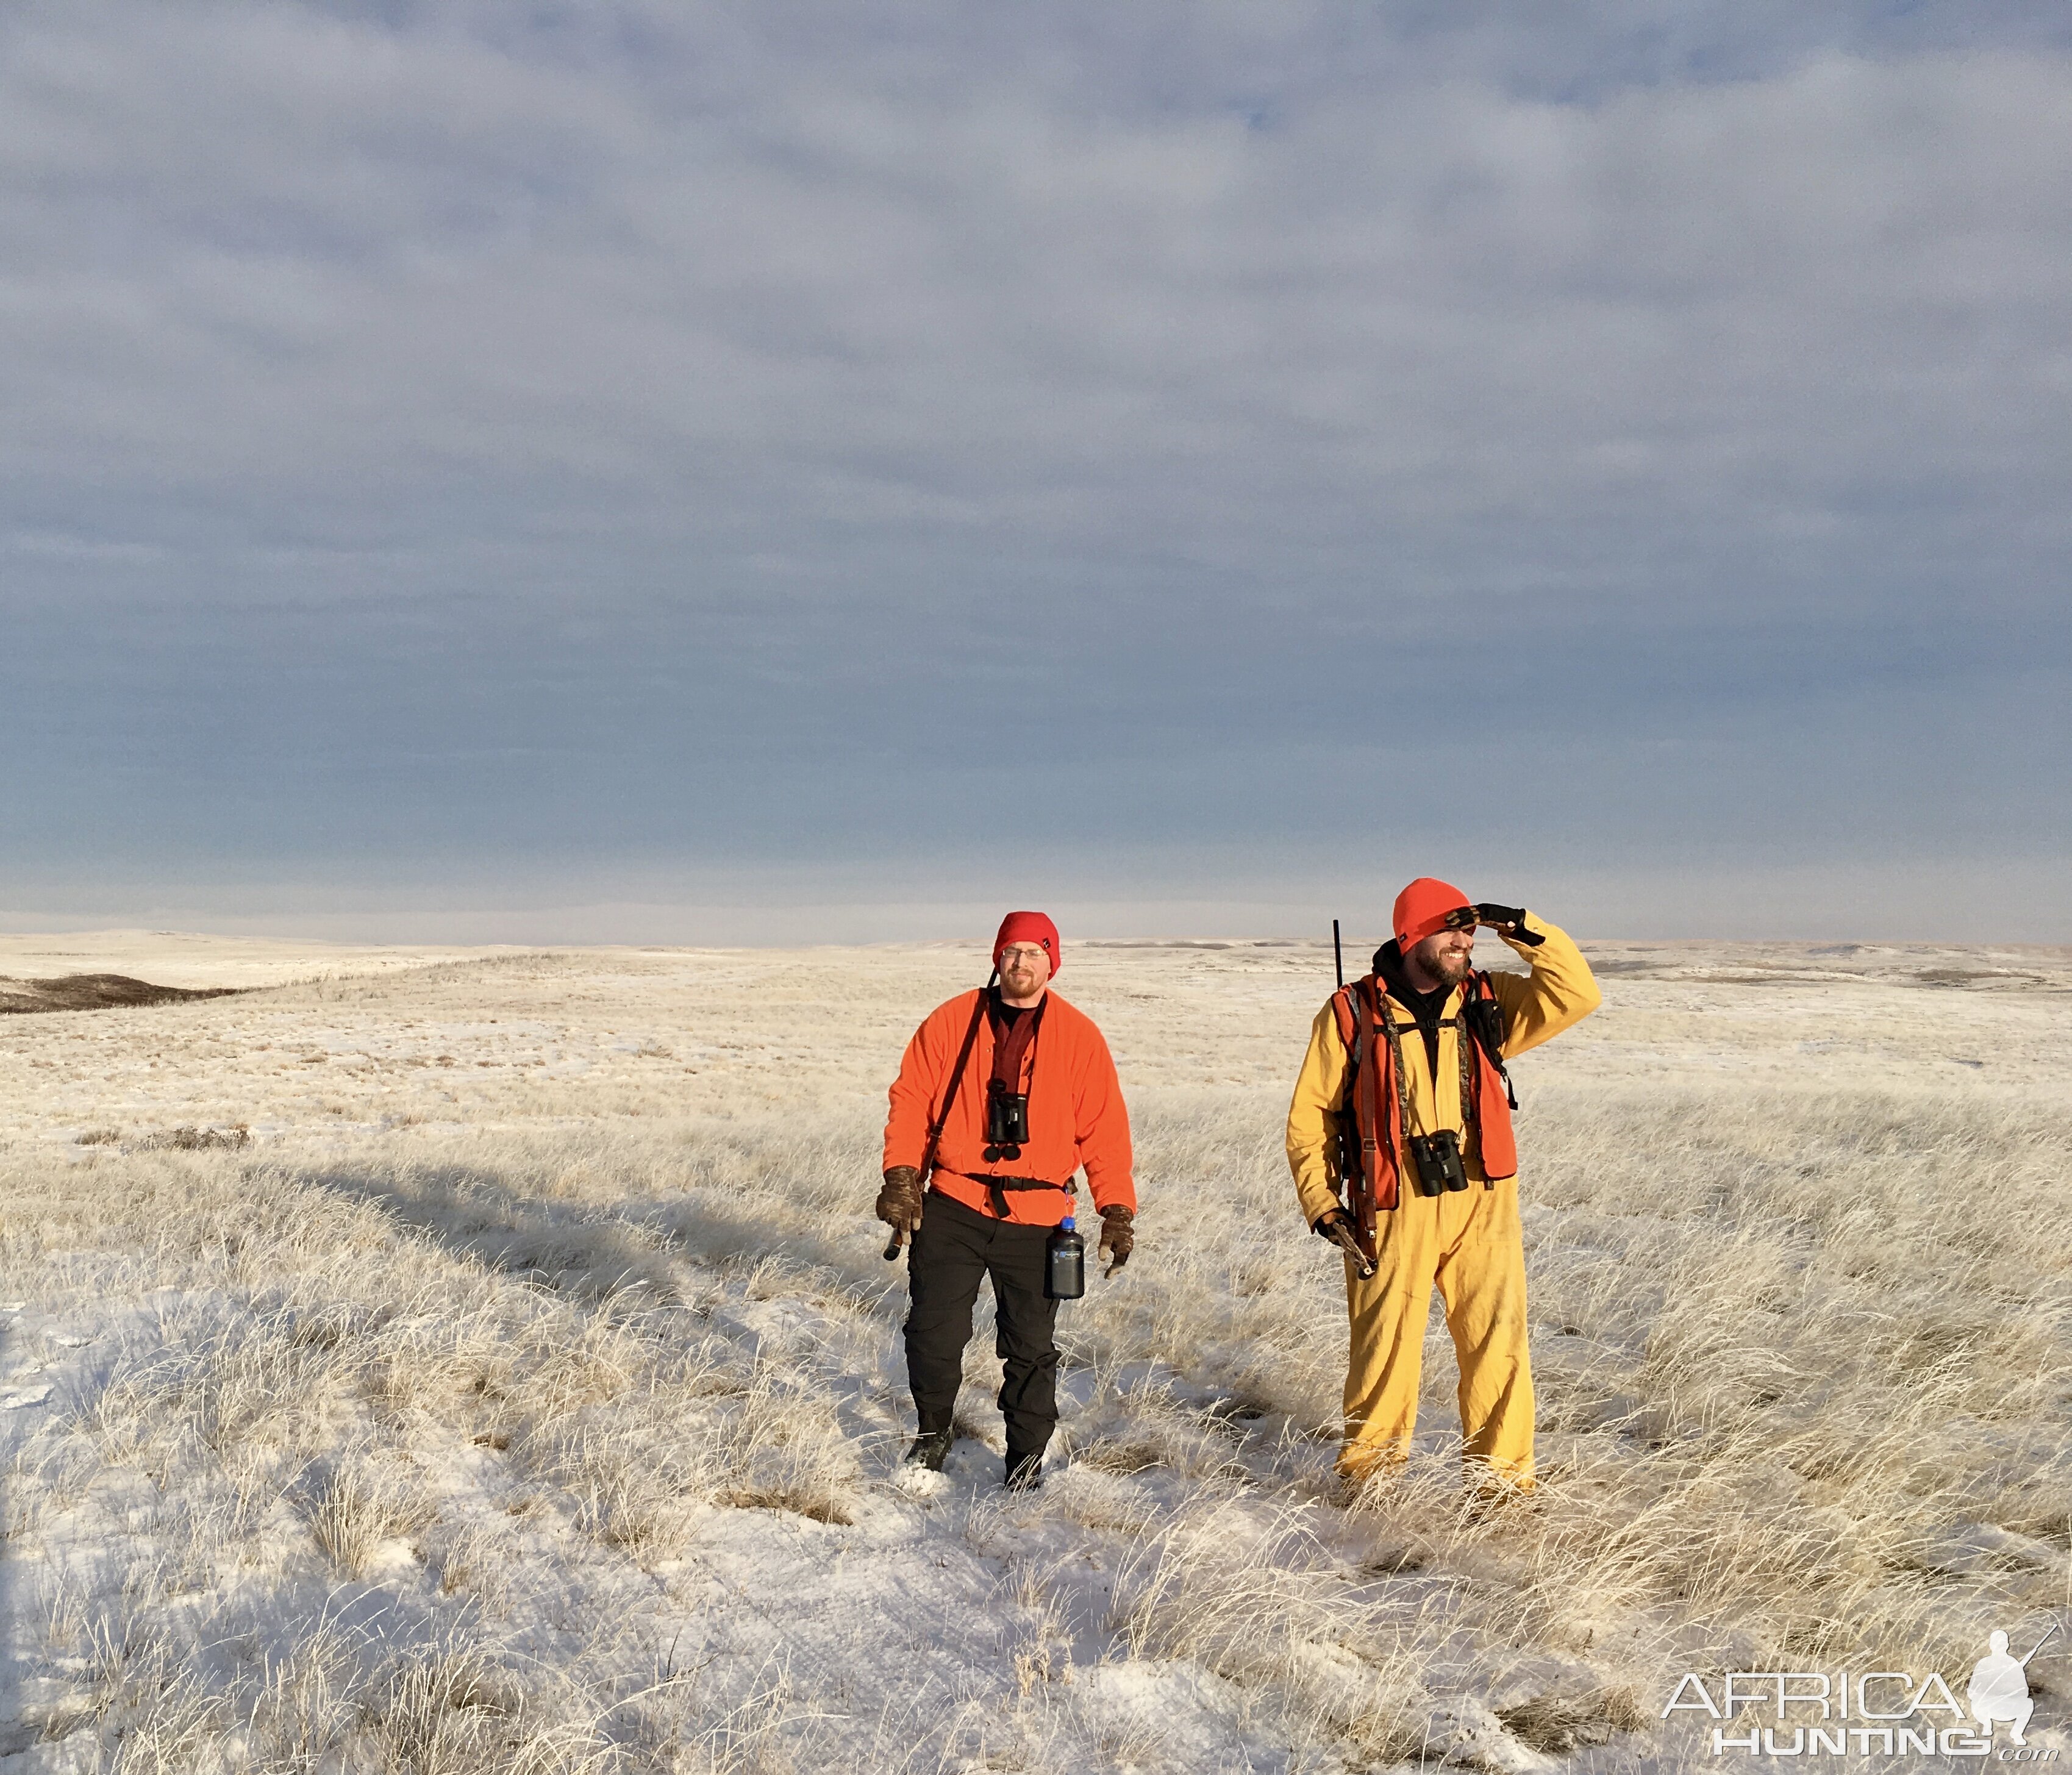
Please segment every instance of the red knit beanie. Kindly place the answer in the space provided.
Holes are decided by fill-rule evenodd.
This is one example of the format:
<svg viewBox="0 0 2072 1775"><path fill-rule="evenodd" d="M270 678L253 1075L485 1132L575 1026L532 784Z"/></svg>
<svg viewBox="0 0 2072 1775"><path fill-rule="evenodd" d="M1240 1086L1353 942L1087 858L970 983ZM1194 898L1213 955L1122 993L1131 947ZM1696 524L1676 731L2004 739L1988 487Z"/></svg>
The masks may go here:
<svg viewBox="0 0 2072 1775"><path fill-rule="evenodd" d="M1393 928L1400 951L1407 954L1420 941L1445 929L1449 914L1470 904L1460 890L1436 878L1421 877L1410 882L1396 898L1392 914Z"/></svg>
<svg viewBox="0 0 2072 1775"><path fill-rule="evenodd" d="M1012 911L1002 920L993 949L993 962L997 971L1003 950L1010 943L1032 943L1041 946L1050 959L1050 972L1054 976L1061 964L1060 942L1055 926L1049 917L1038 911Z"/></svg>

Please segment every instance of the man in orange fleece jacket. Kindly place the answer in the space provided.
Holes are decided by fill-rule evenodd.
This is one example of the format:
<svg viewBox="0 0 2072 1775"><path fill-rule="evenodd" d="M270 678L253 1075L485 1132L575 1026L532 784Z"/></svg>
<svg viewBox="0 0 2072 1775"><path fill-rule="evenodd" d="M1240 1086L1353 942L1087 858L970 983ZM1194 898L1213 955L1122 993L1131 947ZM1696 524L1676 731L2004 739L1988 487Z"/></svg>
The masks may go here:
<svg viewBox="0 0 2072 1775"><path fill-rule="evenodd" d="M1042 1457L1056 1422L1055 1303L1044 1288L1049 1235L1073 1210L1075 1174L1083 1169L1102 1224L1096 1254L1109 1257L1111 1276L1133 1251L1135 1198L1128 1115L1111 1055L1096 1025L1048 987L1061 959L1056 927L1042 913L1013 912L1003 920L993 951L999 985L961 994L935 1009L911 1039L890 1091L877 1215L911 1240L905 1347L919 1431L906 1460L939 1472L954 1442L953 1411L980 1283L991 1279L1005 1377L998 1399L1007 1427L1006 1485L1020 1491L1040 1486Z"/></svg>

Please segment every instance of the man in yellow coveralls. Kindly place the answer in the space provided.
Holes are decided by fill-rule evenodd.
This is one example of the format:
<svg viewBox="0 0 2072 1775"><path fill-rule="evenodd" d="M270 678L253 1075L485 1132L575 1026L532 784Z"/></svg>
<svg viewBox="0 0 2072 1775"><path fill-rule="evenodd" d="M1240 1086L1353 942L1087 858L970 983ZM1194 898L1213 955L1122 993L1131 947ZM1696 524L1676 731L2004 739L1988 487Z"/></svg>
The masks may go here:
<svg viewBox="0 0 2072 1775"><path fill-rule="evenodd" d="M1424 877L1404 888L1393 909L1394 939L1375 952L1373 972L1340 990L1318 1015L1288 1116L1286 1147L1304 1216L1314 1230L1344 1250L1351 1335L1338 1473L1354 1486L1404 1463L1414 1432L1424 1331L1433 1285L1440 1288L1460 1368L1459 1408L1470 1473L1523 1490L1533 1484L1534 1404L1527 1349L1525 1277L1507 1062L1581 1021L1601 1002L1590 968L1568 935L1521 908L1470 903L1457 888ZM1478 972L1471 964L1476 927L1490 927L1530 965L1530 976Z"/></svg>

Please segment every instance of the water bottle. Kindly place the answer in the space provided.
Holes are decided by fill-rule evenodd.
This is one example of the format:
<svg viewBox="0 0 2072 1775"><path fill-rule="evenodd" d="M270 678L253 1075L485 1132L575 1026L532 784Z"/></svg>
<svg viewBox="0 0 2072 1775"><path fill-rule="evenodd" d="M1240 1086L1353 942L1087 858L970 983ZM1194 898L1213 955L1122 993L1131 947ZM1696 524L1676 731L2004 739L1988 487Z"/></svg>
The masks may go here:
<svg viewBox="0 0 2072 1775"><path fill-rule="evenodd" d="M1046 1296L1052 1300L1077 1300L1085 1292L1085 1246L1083 1238L1075 1231L1075 1218L1068 1214L1050 1235L1046 1246Z"/></svg>

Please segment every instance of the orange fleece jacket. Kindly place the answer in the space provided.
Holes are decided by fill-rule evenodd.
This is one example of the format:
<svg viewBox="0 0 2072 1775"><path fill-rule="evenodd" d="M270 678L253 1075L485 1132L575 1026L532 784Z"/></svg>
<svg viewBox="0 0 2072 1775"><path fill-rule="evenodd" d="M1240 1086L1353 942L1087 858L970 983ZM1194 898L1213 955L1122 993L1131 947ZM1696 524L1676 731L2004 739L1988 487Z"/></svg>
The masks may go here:
<svg viewBox="0 0 2072 1775"><path fill-rule="evenodd" d="M933 1188L983 1213L992 1214L989 1192L980 1180L989 1176L1041 1178L1057 1189L1007 1192L1009 1220L1025 1224L1056 1225L1074 1206L1065 1187L1083 1168L1097 1210L1117 1204L1135 1210L1132 1147L1127 1112L1113 1062L1097 1025L1053 990L1046 994L1042 1024L1022 1065L1030 1137L1017 1159L987 1162L985 1107L994 1050L991 1017L983 1016L937 1151ZM882 1169L922 1165L931 1119L938 1111L979 994L975 991L959 995L933 1012L911 1039L890 1090Z"/></svg>

